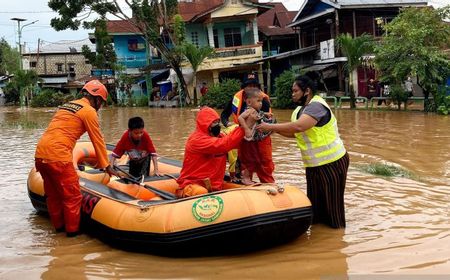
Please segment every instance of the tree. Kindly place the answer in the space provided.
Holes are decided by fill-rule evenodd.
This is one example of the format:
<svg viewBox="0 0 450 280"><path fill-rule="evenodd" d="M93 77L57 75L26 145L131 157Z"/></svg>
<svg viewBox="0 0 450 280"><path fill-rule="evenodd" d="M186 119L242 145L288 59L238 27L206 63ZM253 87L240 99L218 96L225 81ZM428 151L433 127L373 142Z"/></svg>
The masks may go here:
<svg viewBox="0 0 450 280"><path fill-rule="evenodd" d="M182 47L182 52L191 65L193 72L193 84L194 90L193 94L194 98L194 106L197 106L198 102L197 89L196 91L197 84L197 80L196 75L199 67L204 61L207 57L214 53L214 49L212 47L208 46L197 47L197 46L191 43L184 43Z"/></svg>
<svg viewBox="0 0 450 280"><path fill-rule="evenodd" d="M112 38L108 35L106 27L106 18L101 18L95 21L94 21L92 25L95 30L94 34L96 42L96 52L92 52L90 48L86 45L82 45L82 53L92 66L98 69L109 69L116 70L118 66L116 65L117 57L112 42Z"/></svg>
<svg viewBox="0 0 450 280"><path fill-rule="evenodd" d="M17 50L12 48L4 38L1 38L0 43L0 75L4 75L7 73L13 73L19 70L19 54Z"/></svg>
<svg viewBox="0 0 450 280"><path fill-rule="evenodd" d="M338 36L336 41L338 46L343 53L347 57L347 61L345 64L346 72L347 70L349 76L350 92L350 104L351 108L355 108L355 97L353 81L353 73L357 68L363 64L363 56L368 54L373 51L373 37L366 34L353 38L350 34L346 33Z"/></svg>
<svg viewBox="0 0 450 280"><path fill-rule="evenodd" d="M112 15L120 19L127 21L138 29L143 35L146 42L156 48L168 62L177 74L184 92L188 91L181 70L181 63L183 58L178 48L169 48L164 41L160 31L162 27L172 43L176 46L180 45L171 25L172 19L177 11L177 0L125 0L123 5L128 6L125 8L130 8L133 18L129 17L118 3L118 0L49 0L48 4L51 9L59 13L59 17L51 19L51 26L58 31L68 29L77 30L83 22L84 28L89 28L93 26L93 21L90 16L93 11L101 18L106 18L107 15Z"/></svg>
<svg viewBox="0 0 450 280"><path fill-rule="evenodd" d="M33 96L33 90L35 86L39 80L38 74L33 70L27 71L23 70L19 70L14 73L14 76L11 81L7 86L7 90L6 97L8 102L20 103L27 105Z"/></svg>
<svg viewBox="0 0 450 280"><path fill-rule="evenodd" d="M418 85L423 89L426 100L430 93L434 95L438 93L438 86L443 84L445 79L450 75L450 61L442 51L443 48L450 45L450 26L442 20L450 16L450 5L441 9L434 9L429 7L423 8L407 8L401 11L399 15L391 22L383 26L386 33L381 42L375 49L376 56L375 61L376 67L381 73L381 79L392 84L400 84L406 79L408 75L416 76L418 81ZM435 96L435 100L440 100Z"/></svg>

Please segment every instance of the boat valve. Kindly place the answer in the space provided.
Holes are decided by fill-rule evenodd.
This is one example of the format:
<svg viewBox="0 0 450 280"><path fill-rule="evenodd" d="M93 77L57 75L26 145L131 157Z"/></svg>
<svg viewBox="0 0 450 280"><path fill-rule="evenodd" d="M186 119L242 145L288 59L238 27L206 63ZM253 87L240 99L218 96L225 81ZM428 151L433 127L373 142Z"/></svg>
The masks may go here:
<svg viewBox="0 0 450 280"><path fill-rule="evenodd" d="M267 194L272 195L276 195L278 193L276 189L274 188L269 188L266 190Z"/></svg>

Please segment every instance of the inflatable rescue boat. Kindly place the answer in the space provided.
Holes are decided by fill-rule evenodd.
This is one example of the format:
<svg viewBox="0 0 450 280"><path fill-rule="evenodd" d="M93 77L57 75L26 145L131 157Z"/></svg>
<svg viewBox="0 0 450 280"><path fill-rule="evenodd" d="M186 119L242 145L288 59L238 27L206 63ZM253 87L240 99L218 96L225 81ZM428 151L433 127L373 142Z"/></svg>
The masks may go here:
<svg viewBox="0 0 450 280"><path fill-rule="evenodd" d="M164 158L158 158L159 172L167 175L161 177L151 176L144 178L144 182L132 183L126 179L111 178L102 171L87 166L95 167L96 161L94 148L90 142L78 142L74 151L74 163L80 178L81 190L83 198L81 210L81 227L83 231L96 236L120 248L143 251L165 255L199 255L247 251L286 242L303 234L311 226L312 214L311 204L306 196L298 187L289 185L281 187L274 184L263 184L255 186L245 186L226 182L224 190L205 195L179 199L171 199L178 187L176 179L181 168L181 162ZM39 211L46 212L46 200L41 175L34 168L30 171L27 184L29 196L34 207ZM155 194L155 189L169 195L165 199ZM121 164L126 168L126 158L122 157ZM108 151L115 147L108 144Z"/></svg>

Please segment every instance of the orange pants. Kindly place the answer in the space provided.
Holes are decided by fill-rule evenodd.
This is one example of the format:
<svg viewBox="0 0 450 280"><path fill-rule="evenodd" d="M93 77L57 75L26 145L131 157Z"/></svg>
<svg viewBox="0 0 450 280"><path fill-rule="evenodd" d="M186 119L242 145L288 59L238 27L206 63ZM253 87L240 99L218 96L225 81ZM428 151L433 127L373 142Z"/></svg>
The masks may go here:
<svg viewBox="0 0 450 280"><path fill-rule="evenodd" d="M189 197L199 195L207 194L208 192L208 190L204 187L200 185L196 184L190 184L185 187L176 191L178 192L176 193L179 198Z"/></svg>
<svg viewBox="0 0 450 280"><path fill-rule="evenodd" d="M80 190L79 179L72 162L61 162L59 161L51 162L41 159L36 158L35 163L36 168L40 173L43 179L45 193L47 197L46 200L48 211L53 226L57 229L65 227L65 231L69 233L79 231L80 215L80 211L82 200L82 196Z"/></svg>

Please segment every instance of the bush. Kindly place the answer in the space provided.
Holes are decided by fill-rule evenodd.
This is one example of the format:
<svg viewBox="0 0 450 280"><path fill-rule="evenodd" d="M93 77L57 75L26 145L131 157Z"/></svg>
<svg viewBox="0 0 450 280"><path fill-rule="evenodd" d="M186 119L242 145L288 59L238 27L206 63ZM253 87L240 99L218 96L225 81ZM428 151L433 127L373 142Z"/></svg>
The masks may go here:
<svg viewBox="0 0 450 280"><path fill-rule="evenodd" d="M67 95L63 93L59 92L55 92L54 90L50 89L43 89L40 93L36 94L31 101L31 107L56 107L65 103L71 100L73 100L73 96L71 95Z"/></svg>
<svg viewBox="0 0 450 280"><path fill-rule="evenodd" d="M241 89L240 86L241 84L239 80L233 79L227 79L222 82L218 84L214 84L213 86L209 88L207 94L201 98L200 103L201 106L210 106L208 107L223 109L228 102L232 99L233 95Z"/></svg>
<svg viewBox="0 0 450 280"><path fill-rule="evenodd" d="M408 97L408 93L404 90L402 86L398 84L394 84L390 89L389 95L393 101L397 103L398 109L399 111L401 108L401 103L404 102L405 104L405 110L406 108L406 104Z"/></svg>
<svg viewBox="0 0 450 280"><path fill-rule="evenodd" d="M137 107L148 107L148 97L145 95L142 95L138 96L132 96L128 101L128 106Z"/></svg>
<svg viewBox="0 0 450 280"><path fill-rule="evenodd" d="M449 92L450 94L450 89L449 85L444 87L440 87L436 94L435 95L435 101L437 108L437 112L438 114L447 115L450 113L450 97Z"/></svg>
<svg viewBox="0 0 450 280"><path fill-rule="evenodd" d="M292 101L292 86L296 76L295 72L291 70L285 70L280 76L275 79L275 94L277 99L274 103L274 107L283 109L288 108L292 108L296 106Z"/></svg>

